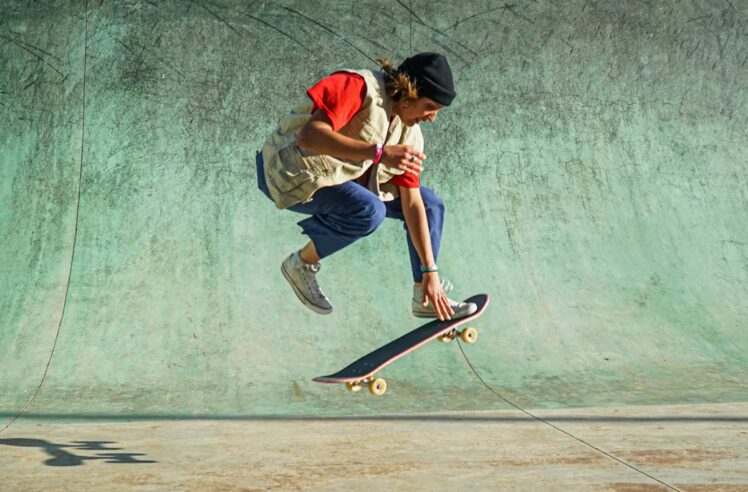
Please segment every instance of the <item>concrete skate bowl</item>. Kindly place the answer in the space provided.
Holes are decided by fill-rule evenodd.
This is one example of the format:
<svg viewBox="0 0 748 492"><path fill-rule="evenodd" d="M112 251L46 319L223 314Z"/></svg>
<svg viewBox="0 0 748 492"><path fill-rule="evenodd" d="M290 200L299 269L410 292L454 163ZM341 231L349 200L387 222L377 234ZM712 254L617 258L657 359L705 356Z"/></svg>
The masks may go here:
<svg viewBox="0 0 748 492"><path fill-rule="evenodd" d="M426 2L211 2L141 1L48 5L10 1L0 22L0 101L2 120L0 163L0 412L6 423L16 416L136 418L306 416L406 414L523 408L555 408L746 401L748 355L748 150L746 135L746 13L738 4L659 2L651 7L595 2L530 2L491 7L483 2L458 2L436 10ZM411 278L402 224L389 220L375 233L325 261L319 279L336 308L331 316L318 316L300 305L278 270L283 257L304 244L292 212L278 210L256 189L254 154L279 119L313 82L342 67L373 68L379 55L398 61L421 50L447 54L455 75L457 100L425 128L427 167L421 181L444 198L448 209L440 269L456 286L455 298L490 292L492 306L475 324L480 334L475 346L431 344L387 367L388 393L380 398L311 382L313 377L329 373L420 324L410 313Z"/></svg>

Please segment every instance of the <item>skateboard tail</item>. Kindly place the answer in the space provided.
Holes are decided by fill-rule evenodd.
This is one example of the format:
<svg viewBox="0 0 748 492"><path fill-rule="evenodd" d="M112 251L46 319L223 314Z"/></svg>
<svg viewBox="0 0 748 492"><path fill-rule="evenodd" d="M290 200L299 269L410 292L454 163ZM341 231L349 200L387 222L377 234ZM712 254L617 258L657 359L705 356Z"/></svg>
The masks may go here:
<svg viewBox="0 0 748 492"><path fill-rule="evenodd" d="M314 382L326 384L333 384L345 382L348 382L349 380L345 379L329 378L331 377L320 376L322 377L315 377L312 381ZM350 381L354 381L356 379L349 379L351 380Z"/></svg>

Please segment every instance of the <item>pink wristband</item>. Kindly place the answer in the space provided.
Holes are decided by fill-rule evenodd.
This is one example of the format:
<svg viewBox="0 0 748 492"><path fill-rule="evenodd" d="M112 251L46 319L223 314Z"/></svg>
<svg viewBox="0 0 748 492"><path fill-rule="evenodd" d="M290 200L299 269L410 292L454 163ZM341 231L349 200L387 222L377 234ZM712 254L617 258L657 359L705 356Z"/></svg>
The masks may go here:
<svg viewBox="0 0 748 492"><path fill-rule="evenodd" d="M373 161L373 164L378 164L381 160L383 153L383 144L376 144L376 152L375 157Z"/></svg>

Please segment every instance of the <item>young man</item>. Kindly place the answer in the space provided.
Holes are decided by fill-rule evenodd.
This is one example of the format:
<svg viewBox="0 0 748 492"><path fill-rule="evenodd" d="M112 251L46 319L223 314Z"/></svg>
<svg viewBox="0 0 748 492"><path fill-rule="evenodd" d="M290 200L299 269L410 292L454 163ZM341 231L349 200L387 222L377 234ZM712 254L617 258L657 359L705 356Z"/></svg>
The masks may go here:
<svg viewBox="0 0 748 492"><path fill-rule="evenodd" d="M258 186L278 207L311 216L298 223L310 240L304 248L292 254L282 263L281 270L300 300L316 313L329 314L333 307L320 288L316 277L321 260L373 232L386 217L405 221L414 284L412 312L417 317L437 317L442 320L467 316L477 311L477 305L451 301L446 294L451 288L448 282L440 282L437 263L444 216L444 203L434 192L419 184L424 159L422 135L419 124L423 121L434 121L440 109L450 104L455 96L451 70L445 57L435 53L422 53L407 59L395 69L387 60L379 60L381 70L343 70L323 79L307 91L308 98L281 120L275 132L269 136L257 158Z"/></svg>

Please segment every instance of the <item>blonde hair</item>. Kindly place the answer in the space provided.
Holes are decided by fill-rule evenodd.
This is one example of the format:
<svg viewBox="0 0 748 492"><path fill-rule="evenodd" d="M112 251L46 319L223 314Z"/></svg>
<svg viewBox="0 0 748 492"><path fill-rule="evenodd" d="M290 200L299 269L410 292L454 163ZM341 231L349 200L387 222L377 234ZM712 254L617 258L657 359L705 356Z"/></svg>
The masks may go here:
<svg viewBox="0 0 748 492"><path fill-rule="evenodd" d="M406 74L398 71L387 58L380 58L376 60L380 66L384 74L385 82L385 86L389 96L396 102L406 99L418 100L418 94L415 82Z"/></svg>

